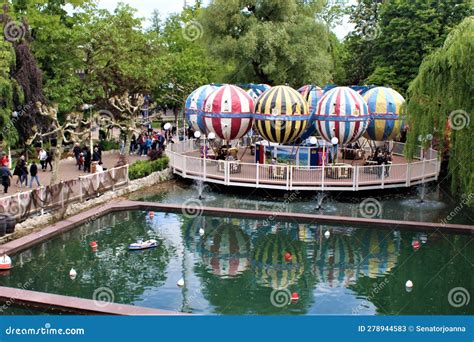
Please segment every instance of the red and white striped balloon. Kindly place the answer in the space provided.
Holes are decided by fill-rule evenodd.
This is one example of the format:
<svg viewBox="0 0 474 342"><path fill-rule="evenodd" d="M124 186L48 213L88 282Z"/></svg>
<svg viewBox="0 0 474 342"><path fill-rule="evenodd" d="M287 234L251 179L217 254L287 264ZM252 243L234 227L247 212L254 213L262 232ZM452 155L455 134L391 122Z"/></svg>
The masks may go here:
<svg viewBox="0 0 474 342"><path fill-rule="evenodd" d="M204 106L203 120L208 132L213 132L220 138L224 140L231 140L238 139L245 135L252 127L253 119L254 102L250 95L241 88L236 86L227 84L210 93L206 99Z"/></svg>

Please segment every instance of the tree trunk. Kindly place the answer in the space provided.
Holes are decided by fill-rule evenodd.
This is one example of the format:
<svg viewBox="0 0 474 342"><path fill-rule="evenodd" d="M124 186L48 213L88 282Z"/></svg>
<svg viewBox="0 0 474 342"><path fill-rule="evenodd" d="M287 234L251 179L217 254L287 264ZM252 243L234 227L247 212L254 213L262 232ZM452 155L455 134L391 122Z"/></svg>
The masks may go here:
<svg viewBox="0 0 474 342"><path fill-rule="evenodd" d="M127 165L129 163L130 149L131 142L132 138L134 132L132 130L128 129L127 131L125 144L124 155L123 157Z"/></svg>
<svg viewBox="0 0 474 342"><path fill-rule="evenodd" d="M58 136L57 141L57 145L54 153L53 162L53 167L50 185L54 185L54 184L58 183L59 175L59 167L61 159L63 148L63 138ZM59 134L62 135L62 133Z"/></svg>

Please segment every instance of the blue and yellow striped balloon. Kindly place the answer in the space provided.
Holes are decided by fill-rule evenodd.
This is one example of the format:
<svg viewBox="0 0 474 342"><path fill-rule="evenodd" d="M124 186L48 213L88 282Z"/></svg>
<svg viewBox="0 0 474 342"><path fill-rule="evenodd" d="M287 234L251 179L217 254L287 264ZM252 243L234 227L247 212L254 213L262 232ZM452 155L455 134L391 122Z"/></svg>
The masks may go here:
<svg viewBox="0 0 474 342"><path fill-rule="evenodd" d="M402 125L401 108L405 100L398 92L390 88L384 87L375 87L363 94L363 96L368 105L371 117L371 121L364 136L369 139L376 141L385 141L395 139L400 132Z"/></svg>

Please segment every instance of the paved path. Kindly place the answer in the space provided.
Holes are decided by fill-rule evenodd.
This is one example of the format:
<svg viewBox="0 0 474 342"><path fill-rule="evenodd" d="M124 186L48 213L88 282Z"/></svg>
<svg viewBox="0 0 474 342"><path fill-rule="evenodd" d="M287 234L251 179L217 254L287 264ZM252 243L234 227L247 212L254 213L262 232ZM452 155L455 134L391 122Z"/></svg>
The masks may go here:
<svg viewBox="0 0 474 342"><path fill-rule="evenodd" d="M62 180L67 180L74 179L80 176L87 175L82 171L78 170L74 159L70 158L61 160L60 165L60 174L59 178ZM113 168L116 164L119 157L119 152L111 153L103 152L103 166L106 168ZM30 190L29 185L25 189L24 185L22 189L17 183L17 176L14 177L11 182L12 186L8 190L8 194L3 194L3 188L1 188L0 194L0 198L12 195L21 191L25 191ZM49 185L52 173L49 170L49 165L48 167L48 171L44 172L39 170L38 176L39 174L40 183L43 185ZM148 157L138 157L134 155L130 157L129 162L132 163L139 159L146 160ZM33 188L38 188L35 181ZM28 177L28 181L30 181L30 177ZM39 169L42 166L38 165Z"/></svg>

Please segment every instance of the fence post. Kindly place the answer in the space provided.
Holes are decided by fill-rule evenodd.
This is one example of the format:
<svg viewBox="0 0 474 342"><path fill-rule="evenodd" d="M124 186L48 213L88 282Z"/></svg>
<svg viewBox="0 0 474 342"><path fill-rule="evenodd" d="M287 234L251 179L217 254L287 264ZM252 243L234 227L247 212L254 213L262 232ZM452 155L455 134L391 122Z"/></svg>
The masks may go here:
<svg viewBox="0 0 474 342"><path fill-rule="evenodd" d="M293 174L293 167L295 166L291 165L289 167L289 189L292 190L292 188L293 184L292 186L293 180L292 182Z"/></svg>
<svg viewBox="0 0 474 342"><path fill-rule="evenodd" d="M80 195L80 201L82 204L83 200L83 192L82 179L83 178L79 177L79 181Z"/></svg>
<svg viewBox="0 0 474 342"><path fill-rule="evenodd" d="M207 166L207 161L205 157L203 160L203 179L206 180Z"/></svg>
<svg viewBox="0 0 474 342"><path fill-rule="evenodd" d="M112 190L115 191L115 168L113 168L109 171L111 171L112 177Z"/></svg>
<svg viewBox="0 0 474 342"><path fill-rule="evenodd" d="M186 168L187 160L186 156L182 156L183 158L183 168L182 173L183 171L183 177L186 177Z"/></svg>
<svg viewBox="0 0 474 342"><path fill-rule="evenodd" d="M257 162L256 165L256 185L258 189L259 186L259 162Z"/></svg>
<svg viewBox="0 0 474 342"><path fill-rule="evenodd" d="M352 168L353 185L353 190L356 190L357 184L357 164L356 166Z"/></svg>
<svg viewBox="0 0 474 342"><path fill-rule="evenodd" d="M423 160L422 169L422 183L426 182L425 181L425 174L426 160Z"/></svg>
<svg viewBox="0 0 474 342"><path fill-rule="evenodd" d="M381 170L381 188L384 189L385 173L386 168L386 164L382 164L381 166L380 164Z"/></svg>
<svg viewBox="0 0 474 342"><path fill-rule="evenodd" d="M129 164L126 164L126 184L128 185L130 181L129 174Z"/></svg>
<svg viewBox="0 0 474 342"><path fill-rule="evenodd" d="M359 188L359 174L360 170L358 165L356 165L355 170L355 178L354 176L355 182L355 188L358 192Z"/></svg>
<svg viewBox="0 0 474 342"><path fill-rule="evenodd" d="M323 191L324 191L325 185L325 170L326 166L322 166L322 182L321 186Z"/></svg>
<svg viewBox="0 0 474 342"><path fill-rule="evenodd" d="M227 185L229 185L230 178L229 169L229 165L228 161L223 161L224 163L224 167L225 183Z"/></svg>
<svg viewBox="0 0 474 342"><path fill-rule="evenodd" d="M61 207L64 208L64 182L62 181L60 182L61 188L60 193L61 203Z"/></svg>

